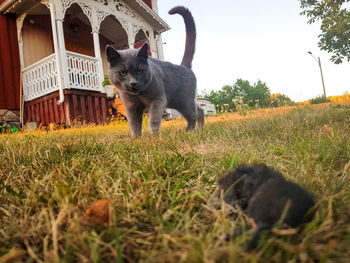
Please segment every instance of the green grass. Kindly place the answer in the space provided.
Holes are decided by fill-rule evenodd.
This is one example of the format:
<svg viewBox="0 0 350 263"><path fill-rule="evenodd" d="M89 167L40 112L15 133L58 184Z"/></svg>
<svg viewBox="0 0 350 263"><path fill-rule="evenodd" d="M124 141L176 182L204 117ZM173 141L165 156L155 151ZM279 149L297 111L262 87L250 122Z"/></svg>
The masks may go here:
<svg viewBox="0 0 350 263"><path fill-rule="evenodd" d="M337 106L280 108L250 112L244 117L238 114L227 114L209 118L203 130L184 132L185 122L180 120L163 123L160 135L151 135L146 130L141 138L131 139L126 123L114 123L107 126L69 129L59 131L22 133L10 135L0 135L0 258L14 248L25 250L27 255L19 260L26 262L349 262L350 251L350 105ZM252 232L248 231L228 243L222 242L221 235L233 231L234 227L246 224L248 219L241 211L234 215L206 204L216 188L217 180L226 169L235 167L240 163L263 162L282 172L289 180L299 183L313 193L317 201L317 207L314 219L296 234L277 231L264 235L258 249L249 253L243 249ZM113 219L107 225L93 225L85 223L85 211L94 200L110 198L113 204Z"/></svg>

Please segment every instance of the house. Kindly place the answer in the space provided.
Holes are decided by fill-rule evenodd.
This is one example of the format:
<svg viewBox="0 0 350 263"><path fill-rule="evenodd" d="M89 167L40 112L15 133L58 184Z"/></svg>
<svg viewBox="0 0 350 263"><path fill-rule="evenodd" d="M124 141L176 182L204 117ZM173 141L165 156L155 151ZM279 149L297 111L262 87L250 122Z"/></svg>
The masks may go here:
<svg viewBox="0 0 350 263"><path fill-rule="evenodd" d="M45 125L52 123L68 124L75 120L99 124L107 121L107 96L102 84L108 69L107 59L104 51L106 44L112 44L116 49L136 48L146 41L150 44L150 56L163 60L161 33L169 29L168 25L159 17L157 7L157 0L0 0L0 122L16 123L39 122Z"/></svg>

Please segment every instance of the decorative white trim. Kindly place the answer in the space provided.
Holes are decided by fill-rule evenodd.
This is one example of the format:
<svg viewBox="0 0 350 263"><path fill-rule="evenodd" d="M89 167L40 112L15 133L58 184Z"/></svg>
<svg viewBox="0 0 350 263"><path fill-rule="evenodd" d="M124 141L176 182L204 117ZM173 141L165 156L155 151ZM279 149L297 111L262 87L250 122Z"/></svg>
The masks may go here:
<svg viewBox="0 0 350 263"><path fill-rule="evenodd" d="M133 2L137 4L139 6L154 20L160 25L164 28L161 32L162 32L169 29L169 27L164 20L161 19L158 14L157 5L154 5L154 7L152 2L152 9L145 3L141 0L123 0L128 3L131 2ZM154 8L155 6L156 8L156 9Z"/></svg>
<svg viewBox="0 0 350 263"><path fill-rule="evenodd" d="M142 0L79 0L79 3L88 5L92 7L103 7L101 9L107 10L107 13L110 13L112 8L114 13L116 8L118 11L134 18L138 20L141 17L136 13L138 12L150 22L155 28L159 32L163 32L169 29L169 27L164 20L159 17L157 10L157 0L152 0L152 9L147 6ZM4 3L0 4L0 12L9 13L17 13L17 15L21 14L23 11L26 12L25 8L28 1L20 0L6 0ZM77 3L77 0L42 0L41 2L49 7L50 2L57 6L57 19L63 20L65 11L73 3ZM58 6L62 6L62 8L58 8ZM135 9L137 11L135 14Z"/></svg>
<svg viewBox="0 0 350 263"><path fill-rule="evenodd" d="M29 101L49 94L59 89L58 67L56 57L55 53L23 69L22 73L23 75L23 86L24 100ZM102 87L100 81L100 75L97 58L88 56L73 52L67 51L67 63L68 67L67 72L68 88L78 89L102 92Z"/></svg>
<svg viewBox="0 0 350 263"><path fill-rule="evenodd" d="M91 24L92 32L99 32L101 23L107 16L112 15L118 20L128 36L128 40L129 46L135 42L135 37L137 33L142 28L144 32L153 30L151 26L141 17L137 15L135 11L130 8L126 3L121 0L92 0L88 1L84 0L57 0L55 2L57 6L56 11L57 18L63 20L65 15L65 13L70 6L75 3L79 5L85 14L88 18Z"/></svg>
<svg viewBox="0 0 350 263"><path fill-rule="evenodd" d="M98 60L94 57L92 57L73 52L67 51L68 63L69 84L70 88L88 90L94 91L101 92L101 86L99 74Z"/></svg>
<svg viewBox="0 0 350 263"><path fill-rule="evenodd" d="M16 19L17 29L18 40L19 39L23 37L22 36L21 31L23 26L24 20L27 14L28 13L25 13L21 15Z"/></svg>
<svg viewBox="0 0 350 263"><path fill-rule="evenodd" d="M29 101L34 99L48 94L57 90L58 90L58 79L56 59L56 54L51 54L51 55L23 69L22 73L23 89L24 101Z"/></svg>
<svg viewBox="0 0 350 263"><path fill-rule="evenodd" d="M93 29L93 33L95 29L95 31L99 31L100 26L102 22L106 17L110 15L109 13L102 10L96 9L94 9L95 14L94 14L96 18L97 23L92 24Z"/></svg>
<svg viewBox="0 0 350 263"><path fill-rule="evenodd" d="M49 1L51 0L42 0L40 3L44 5L49 9L50 9L50 2Z"/></svg>
<svg viewBox="0 0 350 263"><path fill-rule="evenodd" d="M21 69L25 68L24 67L24 63L23 48L22 28L23 26L24 20L27 14L28 13L24 13L16 19L17 29L18 42L19 48L19 53Z"/></svg>

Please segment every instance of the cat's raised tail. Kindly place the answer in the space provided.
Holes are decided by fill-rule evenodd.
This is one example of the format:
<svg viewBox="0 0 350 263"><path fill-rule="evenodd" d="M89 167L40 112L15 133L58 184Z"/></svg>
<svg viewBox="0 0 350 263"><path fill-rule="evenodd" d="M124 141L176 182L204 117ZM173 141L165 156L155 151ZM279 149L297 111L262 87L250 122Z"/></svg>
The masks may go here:
<svg viewBox="0 0 350 263"><path fill-rule="evenodd" d="M194 56L195 48L196 34L196 30L195 23L193 17L191 13L186 7L182 6L177 6L173 8L167 12L172 15L173 14L179 14L183 17L186 29L186 40L184 56L182 61L181 64L189 68L191 68L192 61Z"/></svg>

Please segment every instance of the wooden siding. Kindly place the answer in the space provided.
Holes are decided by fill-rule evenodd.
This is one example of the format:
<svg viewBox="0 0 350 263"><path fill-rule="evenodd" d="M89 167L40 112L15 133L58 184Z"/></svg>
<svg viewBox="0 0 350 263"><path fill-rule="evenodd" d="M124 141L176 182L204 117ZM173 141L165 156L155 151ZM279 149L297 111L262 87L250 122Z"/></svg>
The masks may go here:
<svg viewBox="0 0 350 263"><path fill-rule="evenodd" d="M24 21L22 29L23 48L23 52L24 68L25 68L38 61L48 56L54 52L53 40L51 26L51 22L50 15L27 15Z"/></svg>
<svg viewBox="0 0 350 263"><path fill-rule="evenodd" d="M90 25L91 24L87 25L77 18L71 18L65 17L65 20L63 24L64 31L64 35L66 50L86 55L91 56L95 56L94 51L93 36L91 32L92 30Z"/></svg>
<svg viewBox="0 0 350 263"><path fill-rule="evenodd" d="M20 108L20 68L19 53L17 35L16 17L13 15L7 15L5 16L0 14L0 109L10 109L12 110Z"/></svg>
<svg viewBox="0 0 350 263"><path fill-rule="evenodd" d="M55 92L51 94L26 103L25 106L25 111L24 115L25 123L30 122L38 122L48 126L49 123L64 124L69 124L74 121L79 121L83 122L100 124L108 122L107 105L107 99L106 94L102 93L92 92L77 90L64 90L65 101L57 106L57 102L59 99L59 93Z"/></svg>

